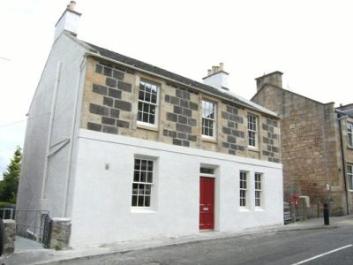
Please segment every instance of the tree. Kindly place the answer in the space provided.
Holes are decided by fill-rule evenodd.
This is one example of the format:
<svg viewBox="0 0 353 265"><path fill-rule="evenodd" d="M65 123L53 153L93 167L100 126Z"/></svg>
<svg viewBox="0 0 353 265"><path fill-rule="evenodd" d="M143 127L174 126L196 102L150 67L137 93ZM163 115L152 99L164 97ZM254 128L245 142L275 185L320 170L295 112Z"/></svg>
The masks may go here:
<svg viewBox="0 0 353 265"><path fill-rule="evenodd" d="M20 172L21 168L22 154L22 149L18 146L16 150L14 153L13 157L10 162L10 163L7 168L7 169L3 174L3 179L0 183L0 201L2 201L12 203L16 203L16 198L18 186Z"/></svg>

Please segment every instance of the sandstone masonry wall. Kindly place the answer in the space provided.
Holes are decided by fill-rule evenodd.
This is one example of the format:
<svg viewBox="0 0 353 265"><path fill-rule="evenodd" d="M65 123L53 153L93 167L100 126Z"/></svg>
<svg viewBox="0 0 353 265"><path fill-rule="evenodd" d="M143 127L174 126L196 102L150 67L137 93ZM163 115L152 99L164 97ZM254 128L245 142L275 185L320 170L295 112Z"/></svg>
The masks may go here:
<svg viewBox="0 0 353 265"><path fill-rule="evenodd" d="M193 89L121 66L105 62L100 62L93 58L88 58L86 78L84 89L81 128L107 133L124 135L176 145L213 151L265 160L280 163L280 132L278 119L245 108L236 104L205 95ZM137 103L140 80L145 80L155 83L160 87L158 117L159 122L157 128L142 125L137 122ZM201 99L205 99L215 102L217 110L216 139L206 139L201 136ZM248 148L247 141L247 113L255 114L258 119L258 148L254 149Z"/></svg>
<svg viewBox="0 0 353 265"><path fill-rule="evenodd" d="M4 243L3 254L6 256L8 256L14 253L15 249L16 231L16 223L14 220L6 219L4 221L3 219L4 231L4 240L3 245Z"/></svg>
<svg viewBox="0 0 353 265"><path fill-rule="evenodd" d="M340 150L338 127L335 110L333 103L323 104L273 85L267 84L254 96L253 101L280 114L281 120L281 147L283 168L285 200L290 200L292 195L296 193L303 195L309 195L312 203L332 198L332 207L333 213L338 215L344 213L346 208L344 182L339 154ZM328 183L330 186L330 192L325 188Z"/></svg>
<svg viewBox="0 0 353 265"><path fill-rule="evenodd" d="M350 165L353 165L353 149L348 143L348 132L347 127L348 123L349 123L353 124L353 119L352 117L348 117L341 120L342 136L343 146L342 150L344 153L345 162L344 164L346 165L341 164L342 167ZM346 179L347 183L346 183L348 190L347 195L348 193L348 198L350 210L350 214L351 213L353 212L353 184L350 183L350 179L347 175ZM340 151L339 157L340 155L340 160L342 155ZM347 173L347 169L346 167L346 171Z"/></svg>

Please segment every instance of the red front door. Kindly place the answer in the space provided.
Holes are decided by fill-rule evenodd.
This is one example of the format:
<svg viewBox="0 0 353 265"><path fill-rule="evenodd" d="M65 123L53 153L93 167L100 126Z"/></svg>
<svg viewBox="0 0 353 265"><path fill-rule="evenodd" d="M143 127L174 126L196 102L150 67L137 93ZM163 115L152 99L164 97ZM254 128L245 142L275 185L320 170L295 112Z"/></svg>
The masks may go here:
<svg viewBox="0 0 353 265"><path fill-rule="evenodd" d="M199 226L200 230L207 229L214 229L214 178L204 177L200 177L200 216L199 220L200 220Z"/></svg>

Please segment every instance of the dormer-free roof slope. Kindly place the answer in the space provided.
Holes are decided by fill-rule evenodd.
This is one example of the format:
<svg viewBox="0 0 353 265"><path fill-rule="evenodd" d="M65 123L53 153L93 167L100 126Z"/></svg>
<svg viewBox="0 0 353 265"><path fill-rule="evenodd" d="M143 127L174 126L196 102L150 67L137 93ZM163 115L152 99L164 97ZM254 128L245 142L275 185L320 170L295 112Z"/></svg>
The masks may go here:
<svg viewBox="0 0 353 265"><path fill-rule="evenodd" d="M239 96L231 92L204 84L158 67L127 56L121 54L78 39L73 37L72 37L75 41L79 42L89 50L91 55L96 55L105 59L114 61L151 74L157 75L161 77L192 88L198 90L207 94L215 96L239 105L271 116L278 117L276 113L265 108L257 104Z"/></svg>

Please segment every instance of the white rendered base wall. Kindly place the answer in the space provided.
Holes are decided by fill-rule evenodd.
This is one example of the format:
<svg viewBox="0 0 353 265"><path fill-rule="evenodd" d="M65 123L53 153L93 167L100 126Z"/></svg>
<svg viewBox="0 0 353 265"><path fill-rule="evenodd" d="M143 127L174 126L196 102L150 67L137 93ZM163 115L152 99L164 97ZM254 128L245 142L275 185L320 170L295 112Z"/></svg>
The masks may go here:
<svg viewBox="0 0 353 265"><path fill-rule="evenodd" d="M80 247L88 245L97 245L121 241L187 235L199 233L199 199L200 167L207 165L215 168L215 231L239 231L246 228L282 224L283 218L282 165L274 163L252 159L149 141L123 136L112 135L85 130L80 131L76 170L74 195L72 215L72 231L70 243L71 247ZM135 156L145 156L155 159L154 185L152 191L152 209L137 209L131 207L131 201L134 161ZM239 207L239 176L240 170L249 171L248 184L248 198L249 205L246 209ZM254 172L263 172L262 191L262 198L263 206L259 208L255 207L254 182Z"/></svg>

